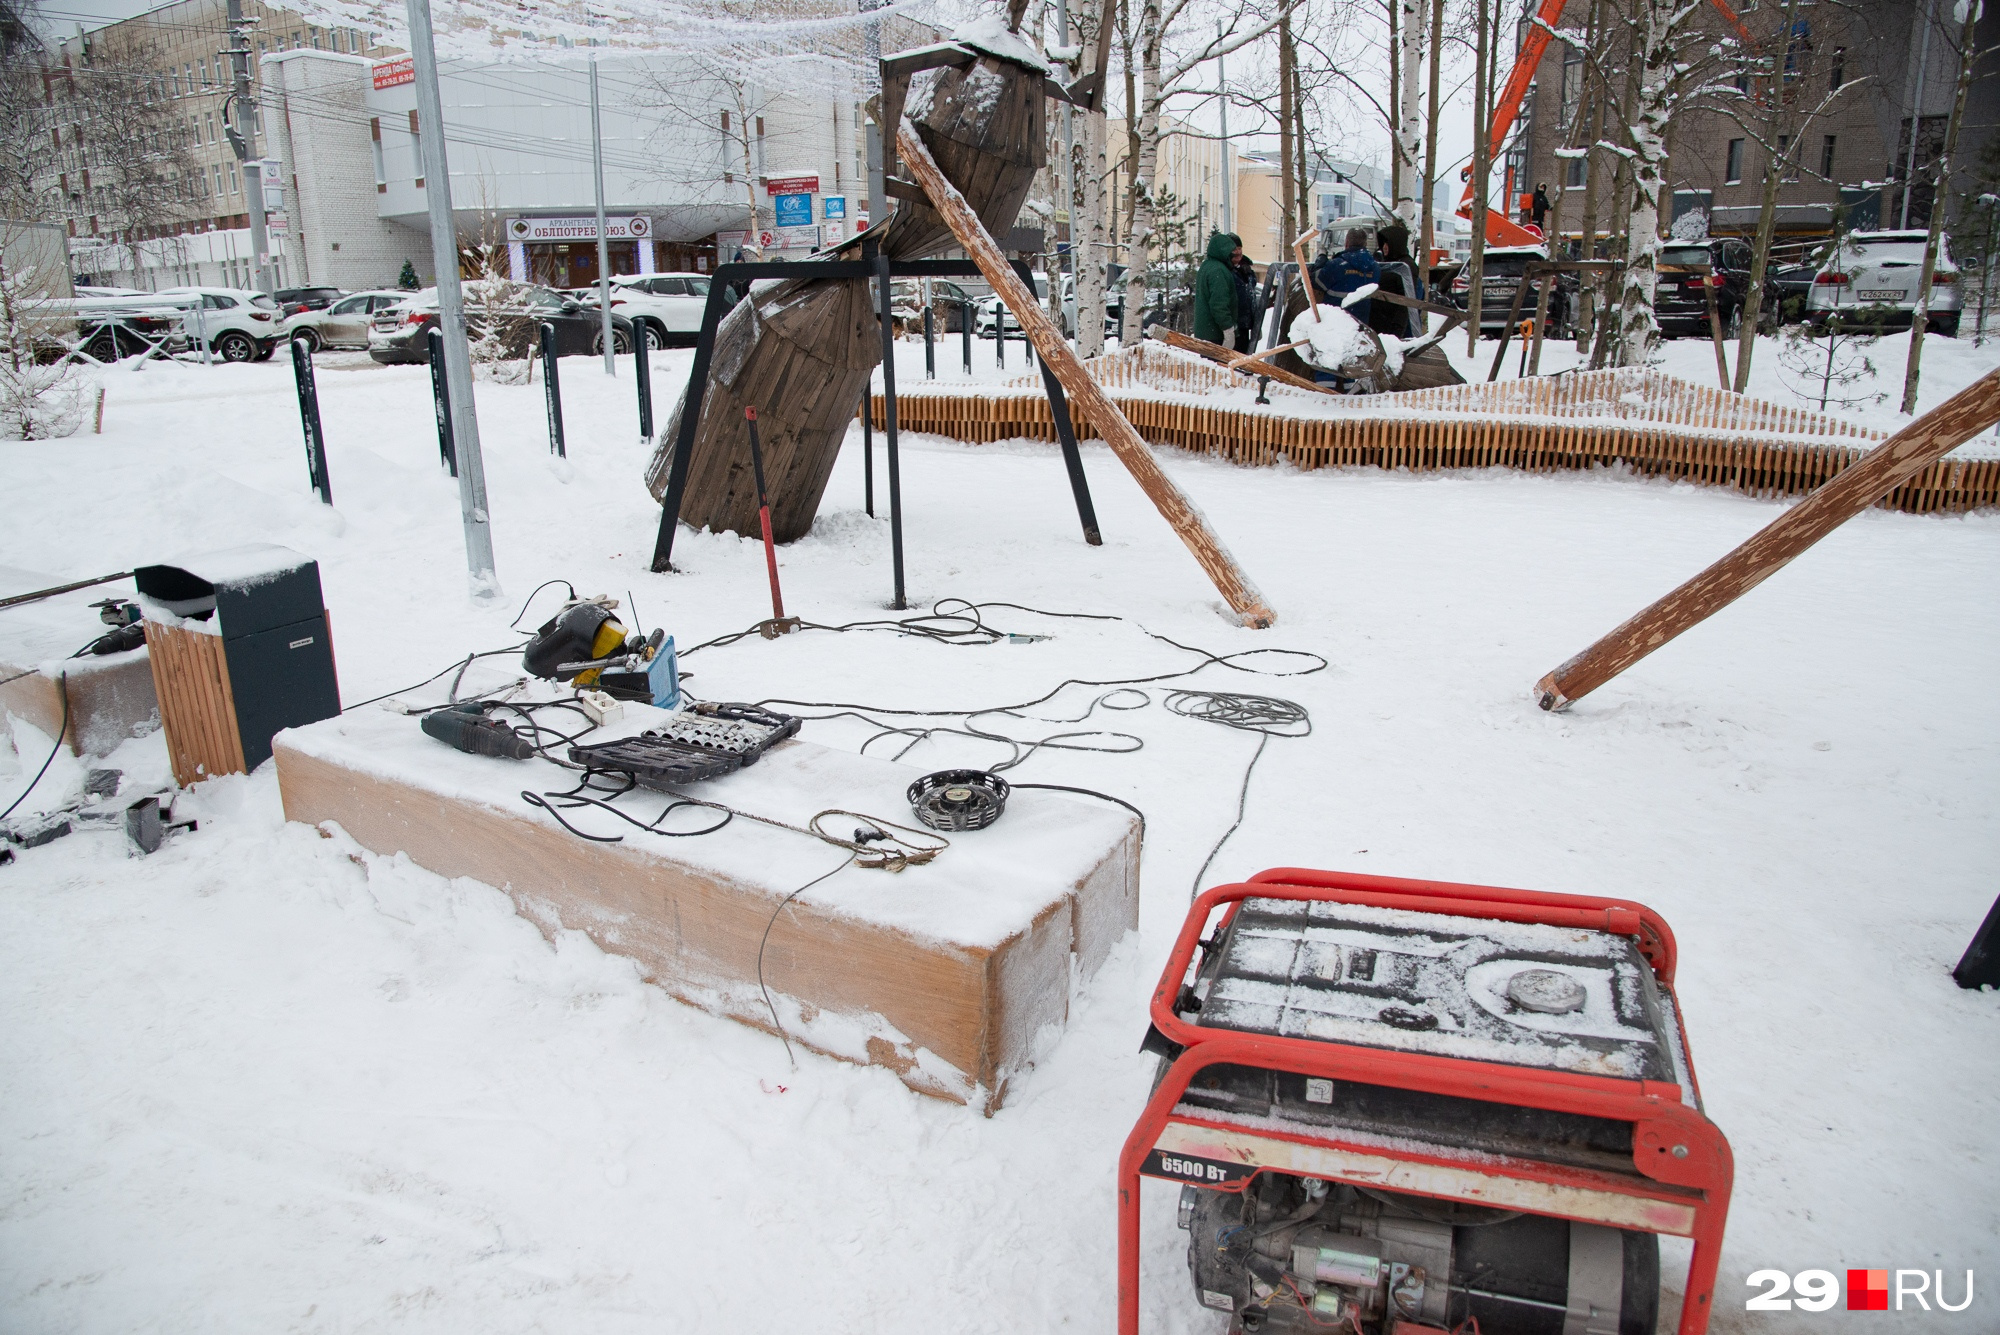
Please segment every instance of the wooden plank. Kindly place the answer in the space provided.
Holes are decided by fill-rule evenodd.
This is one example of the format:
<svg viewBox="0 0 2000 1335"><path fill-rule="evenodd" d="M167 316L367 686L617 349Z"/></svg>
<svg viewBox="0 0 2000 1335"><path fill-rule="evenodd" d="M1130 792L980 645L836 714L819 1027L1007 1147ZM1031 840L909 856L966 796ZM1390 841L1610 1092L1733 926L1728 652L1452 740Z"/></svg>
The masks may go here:
<svg viewBox="0 0 2000 1335"><path fill-rule="evenodd" d="M1592 645L1544 676L1536 685L1536 696L1543 709L1557 709L1582 697L1682 633L1743 596L1841 524L1874 505L1949 452L2000 421L2000 371L1991 372L1896 433L1702 573L1632 617Z"/></svg>
<svg viewBox="0 0 2000 1335"><path fill-rule="evenodd" d="M1135 429L1086 371L1038 303L1006 261L980 218L938 167L914 129L906 122L897 133L906 165L923 186L960 243L1007 306L1083 416L1090 420L1192 553L1238 617L1251 627L1269 627L1276 616L1200 513L1164 473Z"/></svg>

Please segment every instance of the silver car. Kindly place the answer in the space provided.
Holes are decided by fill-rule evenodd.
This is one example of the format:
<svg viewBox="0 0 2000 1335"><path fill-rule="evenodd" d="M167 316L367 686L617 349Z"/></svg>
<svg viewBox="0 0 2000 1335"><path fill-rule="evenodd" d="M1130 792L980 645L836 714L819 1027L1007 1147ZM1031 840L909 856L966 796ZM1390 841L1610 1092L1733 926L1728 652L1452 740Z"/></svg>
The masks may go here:
<svg viewBox="0 0 2000 1335"><path fill-rule="evenodd" d="M1913 320L1916 294L1928 238L1923 230L1853 232L1844 237L1815 274L1807 298L1805 318L1809 328L1823 328L1837 320L1843 327L1907 328ZM1931 286L1926 331L1956 337L1962 302L1959 273L1951 258L1948 241L1942 236Z"/></svg>
<svg viewBox="0 0 2000 1335"><path fill-rule="evenodd" d="M401 290L377 290L344 296L323 309L302 311L289 318L284 327L285 336L304 340L313 352L323 347L365 349L369 346L369 331L373 315L407 301L414 293Z"/></svg>

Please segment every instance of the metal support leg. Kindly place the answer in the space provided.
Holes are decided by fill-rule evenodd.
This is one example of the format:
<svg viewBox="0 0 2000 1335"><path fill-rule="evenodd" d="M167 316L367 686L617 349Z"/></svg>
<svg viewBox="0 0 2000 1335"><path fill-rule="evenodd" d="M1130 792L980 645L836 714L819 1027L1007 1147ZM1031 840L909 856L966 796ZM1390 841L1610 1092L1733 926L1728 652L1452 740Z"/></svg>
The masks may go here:
<svg viewBox="0 0 2000 1335"><path fill-rule="evenodd" d="M961 304L961 326L963 357L963 369L968 379L972 373L972 335L974 320L974 304L968 300Z"/></svg>
<svg viewBox="0 0 2000 1335"><path fill-rule="evenodd" d="M923 313L923 328L925 356L926 380L935 380L935 337L933 311L930 305L926 304Z"/></svg>
<svg viewBox="0 0 2000 1335"><path fill-rule="evenodd" d="M1060 445L1086 543L1093 546L1102 546L1102 538L1081 460L1072 418L1063 388L1044 359L1038 363L1051 408L1052 417ZM1017 260L1012 265L1032 292L1032 277L1025 262Z"/></svg>
<svg viewBox="0 0 2000 1335"><path fill-rule="evenodd" d="M879 314L885 406L885 440L888 474L894 591L891 607L897 611L906 609L905 570L901 520L899 459L893 327L892 322L892 283L889 257L876 252L870 256L875 267L879 289Z"/></svg>
<svg viewBox="0 0 2000 1335"><path fill-rule="evenodd" d="M873 459L872 390L864 393L862 412L864 459L864 501L866 515L874 518L874 482Z"/></svg>

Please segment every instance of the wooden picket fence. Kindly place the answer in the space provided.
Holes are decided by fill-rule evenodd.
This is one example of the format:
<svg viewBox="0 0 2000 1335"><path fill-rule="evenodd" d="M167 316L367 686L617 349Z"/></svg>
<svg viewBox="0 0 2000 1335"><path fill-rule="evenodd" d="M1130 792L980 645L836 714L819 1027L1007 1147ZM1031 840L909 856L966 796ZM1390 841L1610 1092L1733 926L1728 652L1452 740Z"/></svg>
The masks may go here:
<svg viewBox="0 0 2000 1335"><path fill-rule="evenodd" d="M1299 468L1366 467L1420 471L1501 467L1537 472L1622 466L1640 474L1727 488L1759 497L1803 495L1839 473L1884 435L1835 416L1725 393L1650 370L1624 368L1370 396L1331 396L1270 384L1268 406L1248 403L1251 381L1210 362L1154 343L1089 360L1086 364L1147 442L1205 453L1251 467L1286 461ZM1055 438L1047 400L1037 373L976 394L920 383L898 391L899 428L974 442ZM1885 498L1883 506L1911 513L1958 512L2000 505L2000 458L1940 460ZM883 399L871 399L875 425L884 425ZM1211 401L1218 390L1237 390L1227 405ZM1098 434L1078 419L1080 438Z"/></svg>

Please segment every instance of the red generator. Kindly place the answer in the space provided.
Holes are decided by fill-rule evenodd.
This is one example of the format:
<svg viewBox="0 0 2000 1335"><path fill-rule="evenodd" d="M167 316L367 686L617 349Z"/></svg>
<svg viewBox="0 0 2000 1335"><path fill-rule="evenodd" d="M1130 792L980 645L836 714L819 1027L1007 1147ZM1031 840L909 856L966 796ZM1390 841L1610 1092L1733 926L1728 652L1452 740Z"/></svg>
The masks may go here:
<svg viewBox="0 0 2000 1335"><path fill-rule="evenodd" d="M1337 1331L1352 1335L1655 1335L1659 1305L1659 1233L1694 1241L1678 1335L1704 1335L1708 1322L1734 1167L1727 1139L1704 1114L1673 988L1676 946L1660 916L1631 901L1281 867L1204 893L1191 910L1153 996L1146 1048L1162 1057L1161 1076L1121 1155L1119 1174L1119 1333L1139 1335L1139 1180L1148 1176L1182 1184L1178 1216L1198 1302L1231 1317L1231 1335Z"/></svg>

